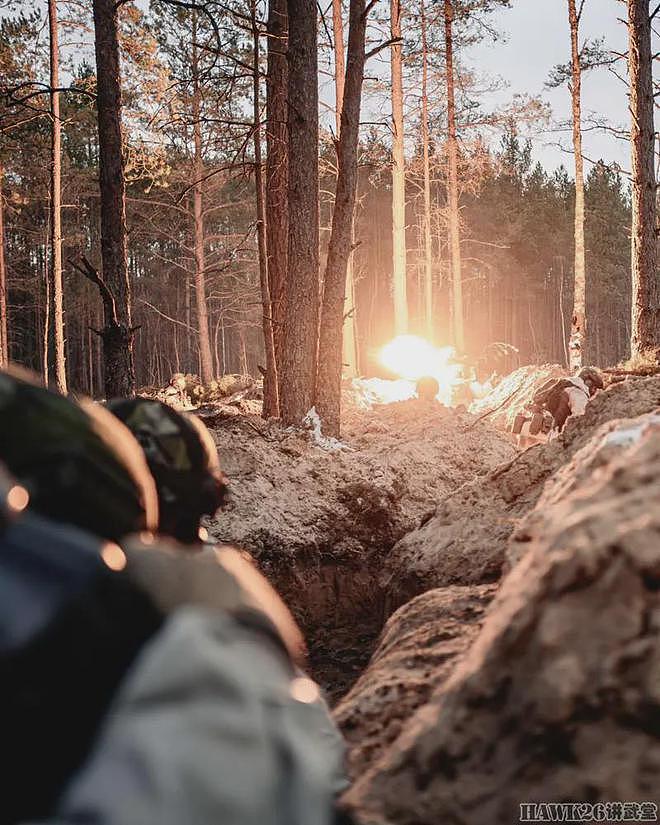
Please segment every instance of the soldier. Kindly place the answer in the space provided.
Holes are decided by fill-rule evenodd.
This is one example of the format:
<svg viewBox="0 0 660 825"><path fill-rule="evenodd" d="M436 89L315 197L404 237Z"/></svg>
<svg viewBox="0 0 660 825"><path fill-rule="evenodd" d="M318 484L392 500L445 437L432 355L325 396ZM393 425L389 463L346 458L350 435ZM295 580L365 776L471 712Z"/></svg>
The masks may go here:
<svg viewBox="0 0 660 825"><path fill-rule="evenodd" d="M574 376L564 379L558 379L548 382L537 391L533 398L533 403L549 411L553 419L553 430L557 433L561 433L569 416L579 416L584 414L588 401L604 386L602 378L598 370L592 367L584 367Z"/></svg>
<svg viewBox="0 0 660 825"><path fill-rule="evenodd" d="M157 488L159 507L159 532L188 545L199 542L202 516L213 516L227 498L227 480L220 468L216 447L205 425L195 416L176 411L160 401L142 398L109 402L108 407L131 431L141 446Z"/></svg>
<svg viewBox="0 0 660 825"><path fill-rule="evenodd" d="M319 699L318 687L298 670L304 646L298 629L279 597L254 568L234 552L184 554L144 530L155 525L157 512L137 443L121 424L101 408L84 408L14 375L0 374L0 459L15 468L19 480L6 483L0 499L0 727L7 756L3 770L3 822L47 821L64 824L84 821L101 825L156 825L227 822L246 825L292 823L329 824L334 815L333 798L341 780L338 735ZM135 528L142 530L138 537L110 541Z"/></svg>
<svg viewBox="0 0 660 825"><path fill-rule="evenodd" d="M418 399L427 402L436 402L436 398L439 392L439 384L436 378L432 376L423 376L416 381L416 394Z"/></svg>
<svg viewBox="0 0 660 825"><path fill-rule="evenodd" d="M598 390L603 389L603 380L598 370L592 367L585 367L575 376L564 378L552 378L547 381L535 392L531 402L527 406L527 410L517 413L513 423L513 432L518 438L519 446L523 448L542 441L561 433L569 416L579 416L584 414L588 401Z"/></svg>

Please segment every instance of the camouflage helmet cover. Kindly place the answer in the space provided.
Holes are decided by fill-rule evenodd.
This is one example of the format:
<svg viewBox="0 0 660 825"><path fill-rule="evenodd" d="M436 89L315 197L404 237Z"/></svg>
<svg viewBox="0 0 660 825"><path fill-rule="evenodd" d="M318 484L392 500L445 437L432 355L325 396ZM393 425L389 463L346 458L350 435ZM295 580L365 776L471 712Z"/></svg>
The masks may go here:
<svg viewBox="0 0 660 825"><path fill-rule="evenodd" d="M216 447L208 430L197 417L177 411L158 400L143 398L109 402L108 407L132 432L142 447L150 470L156 482L160 512L159 530L184 542L195 542L198 537L200 519L204 515L213 515L223 503L227 490L227 480L220 468Z"/></svg>
<svg viewBox="0 0 660 825"><path fill-rule="evenodd" d="M104 538L117 539L131 532L155 529L159 517L155 487L141 452L129 431L100 406L90 401L75 402L37 384L28 373L13 369L0 373L0 458L12 474L29 492L31 505L36 511L59 522L75 525Z"/></svg>

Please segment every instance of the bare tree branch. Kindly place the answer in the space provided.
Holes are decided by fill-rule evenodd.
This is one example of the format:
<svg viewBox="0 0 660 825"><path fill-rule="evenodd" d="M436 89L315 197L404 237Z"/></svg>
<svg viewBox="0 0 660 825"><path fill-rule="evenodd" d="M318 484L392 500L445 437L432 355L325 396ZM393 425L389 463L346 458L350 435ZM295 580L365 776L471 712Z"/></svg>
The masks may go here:
<svg viewBox="0 0 660 825"><path fill-rule="evenodd" d="M69 264L77 271L98 287L101 295L104 306L106 318L109 318L112 326L119 326L115 297L97 270L84 255L80 257L81 265L72 259L69 259Z"/></svg>
<svg viewBox="0 0 660 825"><path fill-rule="evenodd" d="M181 321L170 316L163 312L145 299L139 298L136 301L146 306L160 316L169 321L185 328L197 335L199 330Z"/></svg>
<svg viewBox="0 0 660 825"><path fill-rule="evenodd" d="M366 53L365 60L368 60L385 49L395 45L401 44L404 40L401 38L392 38L375 47Z"/></svg>

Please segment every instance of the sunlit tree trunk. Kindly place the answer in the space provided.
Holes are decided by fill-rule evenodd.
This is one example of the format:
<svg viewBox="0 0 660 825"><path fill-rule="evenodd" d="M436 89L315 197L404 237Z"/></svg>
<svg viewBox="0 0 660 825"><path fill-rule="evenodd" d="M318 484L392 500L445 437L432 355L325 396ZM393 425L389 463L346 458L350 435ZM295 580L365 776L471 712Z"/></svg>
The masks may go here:
<svg viewBox="0 0 660 825"><path fill-rule="evenodd" d="M658 349L658 290L656 220L656 188L654 164L654 96L652 70L651 24L648 0L628 0L629 62L631 123L630 135L632 166L632 308L631 351L633 356Z"/></svg>
<svg viewBox="0 0 660 825"><path fill-rule="evenodd" d="M465 343L464 336L460 227L458 180L458 145L456 124L455 85L453 62L453 11L452 0L444 0L445 47L446 53L446 78L448 125L448 172L447 187L449 244L453 300L452 305L452 312L454 344L458 351L463 351Z"/></svg>
<svg viewBox="0 0 660 825"><path fill-rule="evenodd" d="M51 143L51 167L50 230L51 274L53 289L53 310L55 377L57 390L63 394L67 394L63 299L62 258L61 191L61 128L59 82L59 46L57 9L56 0L49 0L48 7L49 23L50 65Z"/></svg>
<svg viewBox="0 0 660 825"><path fill-rule="evenodd" d="M420 7L422 50L421 124L423 159L424 204L423 225L424 251L424 270L423 295L425 330L428 340L433 340L434 336L433 311L433 279L431 221L431 202L428 107L428 51L425 1L421 0Z"/></svg>
<svg viewBox="0 0 660 825"><path fill-rule="evenodd" d="M408 332L407 284L406 275L405 197L404 119L403 108L402 46L401 39L401 9L400 0L391 0L391 37L394 42L391 48L391 95L392 117L392 222L393 244L393 290L395 335Z"/></svg>
<svg viewBox="0 0 660 825"><path fill-rule="evenodd" d="M194 177L193 194L194 245L195 263L194 283L195 287L200 355L200 368L202 382L207 385L214 379L213 358L211 350L206 289L206 275L203 200L203 160L201 126L199 71L199 60L197 39L196 12L193 12L192 29L192 59L191 63L193 86L192 106L194 154L193 159L193 173Z"/></svg>
<svg viewBox="0 0 660 825"><path fill-rule="evenodd" d="M333 20L334 53L335 69L335 107L337 136L339 136L341 129L341 114L343 105L345 78L345 59L344 36L344 28L342 8L342 0L332 0Z"/></svg>
<svg viewBox="0 0 660 825"><path fill-rule="evenodd" d="M579 369L582 365L586 342L587 323L586 314L586 279L584 221L584 181L581 126L581 74L580 55L578 41L580 14L576 9L576 0L568 0L569 19L571 38L571 56L572 78L570 86L572 102L573 144L575 163L574 269L574 299L569 348L570 369Z"/></svg>
<svg viewBox="0 0 660 825"><path fill-rule="evenodd" d="M259 33L256 14L256 1L252 0L250 8L251 12L254 62L253 79L254 159L257 225L258 253L262 307L262 327L264 340L265 360L263 417L277 417L279 413L278 385L271 314L272 310L268 270L266 235L266 215L261 142L260 86L260 56Z"/></svg>
<svg viewBox="0 0 660 825"><path fill-rule="evenodd" d="M358 146L361 100L365 60L366 0L350 0L348 57L338 147L338 177L325 276L321 319L316 398L316 405L326 433L339 436L340 424L342 360L342 332L344 324L346 277L352 246L354 216L358 171Z"/></svg>
<svg viewBox="0 0 660 825"><path fill-rule="evenodd" d="M344 316L344 324L342 344L344 371L350 376L357 376L356 323L356 312L354 290L353 263L352 250L348 260L346 278ZM344 94L345 69L344 28L341 0L333 0L333 28L334 44L336 115L336 127L338 139L341 131L341 117Z"/></svg>
<svg viewBox="0 0 660 825"><path fill-rule="evenodd" d="M283 356L288 248L288 142L287 119L288 71L286 52L288 37L287 6L286 0L269 0L268 30L266 139L267 149L266 180L266 218L268 269L272 324L279 393L281 397L281 373Z"/></svg>
<svg viewBox="0 0 660 825"><path fill-rule="evenodd" d="M4 234L4 224L3 181L4 169L0 163L0 369L6 368L9 362L9 349L7 319L7 285L5 259Z"/></svg>
<svg viewBox="0 0 660 825"><path fill-rule="evenodd" d="M93 0L97 78L97 111L98 115L101 223L101 246L103 269L103 280L107 293L102 289L104 312L104 328L102 334L104 349L104 376L106 397L130 397L135 396L136 386L133 351L134 330L131 325L131 300L127 261L127 246L125 204L125 184L122 154L121 99L121 85L118 34L117 5L115 0Z"/></svg>
<svg viewBox="0 0 660 825"><path fill-rule="evenodd" d="M280 400L281 417L286 424L299 423L314 402L318 344L319 302L319 237L318 116L317 9L315 0L287 0L289 34L288 45L288 148L289 171L288 190L288 263Z"/></svg>

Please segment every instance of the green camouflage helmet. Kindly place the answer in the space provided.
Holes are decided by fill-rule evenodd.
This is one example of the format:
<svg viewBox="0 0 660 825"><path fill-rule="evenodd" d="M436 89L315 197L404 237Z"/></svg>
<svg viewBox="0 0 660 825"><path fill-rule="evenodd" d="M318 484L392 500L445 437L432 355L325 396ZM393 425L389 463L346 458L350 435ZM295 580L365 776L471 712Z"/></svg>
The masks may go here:
<svg viewBox="0 0 660 825"><path fill-rule="evenodd" d="M57 522L72 524L104 538L116 540L129 533L155 529L158 517L155 487L142 454L129 431L104 409L90 401L76 403L33 382L30 375L14 370L0 373L0 459L18 482L28 490L31 508Z"/></svg>
<svg viewBox="0 0 660 825"><path fill-rule="evenodd" d="M159 531L186 543L198 542L201 517L205 515L213 515L224 502L227 491L227 480L220 468L216 447L210 434L202 422L194 416L179 412L157 400L142 398L109 402L108 408L128 427L142 447L150 470L155 480L158 494L160 516Z"/></svg>

